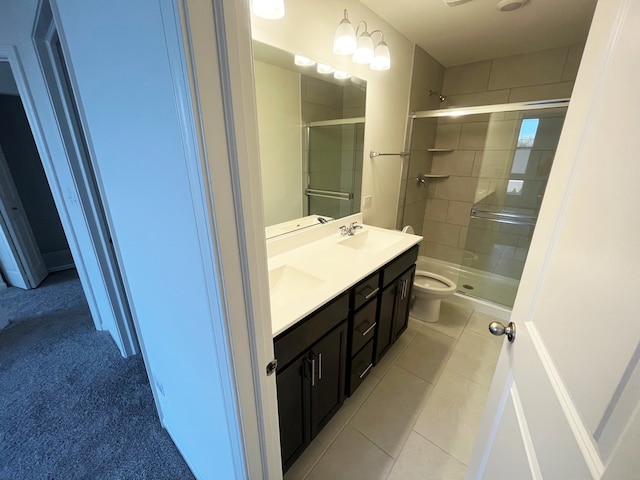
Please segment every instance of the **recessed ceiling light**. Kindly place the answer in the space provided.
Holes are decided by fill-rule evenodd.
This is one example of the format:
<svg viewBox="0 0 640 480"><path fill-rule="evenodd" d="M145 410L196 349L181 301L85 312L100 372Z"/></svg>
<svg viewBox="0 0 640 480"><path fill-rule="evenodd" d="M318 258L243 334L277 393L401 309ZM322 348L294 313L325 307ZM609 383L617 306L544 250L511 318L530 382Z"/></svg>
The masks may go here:
<svg viewBox="0 0 640 480"><path fill-rule="evenodd" d="M520 8L524 6L529 0L500 0L497 4L497 9L504 12L507 11L512 11Z"/></svg>

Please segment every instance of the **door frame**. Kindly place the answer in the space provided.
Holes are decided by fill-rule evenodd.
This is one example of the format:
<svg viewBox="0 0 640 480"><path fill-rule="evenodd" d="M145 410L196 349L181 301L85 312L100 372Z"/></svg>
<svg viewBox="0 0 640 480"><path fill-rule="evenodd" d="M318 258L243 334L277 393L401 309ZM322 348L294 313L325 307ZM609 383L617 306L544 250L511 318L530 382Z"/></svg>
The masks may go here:
<svg viewBox="0 0 640 480"><path fill-rule="evenodd" d="M108 284L114 279L105 276L106 272L117 271L117 265L113 265L113 260L97 258L109 298L109 305L108 309L99 301L92 287L93 282L89 275L74 223L69 210L77 207L79 202L85 224L92 237L91 249L94 254L100 250L102 245L108 244L109 240L104 231L91 229L91 224L99 222L92 204L88 202L87 195L83 196L79 190L82 186L86 187L85 180L74 171L70 164L71 159L67 158L67 164L75 184L75 191L60 182L58 172L49 151L43 130L17 49L14 45L0 45L0 61L8 62L16 84L47 179L83 288L95 327L99 330L109 330L123 357L136 354L139 349L135 331L131 322L128 303L122 292ZM35 17L33 36L37 51L38 26L44 17L42 4ZM116 325L116 332L108 328L102 315L114 318ZM54 101L55 93L47 82L48 89ZM42 68L46 78L46 66ZM60 125L60 119L56 113L56 118ZM100 201L94 197L93 201Z"/></svg>

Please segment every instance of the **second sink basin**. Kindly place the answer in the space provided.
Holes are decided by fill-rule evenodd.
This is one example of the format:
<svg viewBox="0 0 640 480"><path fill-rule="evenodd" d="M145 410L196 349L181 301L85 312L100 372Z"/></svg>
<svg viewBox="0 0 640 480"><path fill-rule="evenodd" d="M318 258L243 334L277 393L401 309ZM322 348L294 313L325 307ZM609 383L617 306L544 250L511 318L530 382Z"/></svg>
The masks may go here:
<svg viewBox="0 0 640 480"><path fill-rule="evenodd" d="M271 303L275 305L284 305L294 300L311 289L316 288L323 284L324 280L289 265L284 265L269 271L269 282Z"/></svg>
<svg viewBox="0 0 640 480"><path fill-rule="evenodd" d="M398 234L384 232L377 230L368 229L359 232L338 242L338 244L347 247L369 253L375 254L401 241L402 240L402 236Z"/></svg>

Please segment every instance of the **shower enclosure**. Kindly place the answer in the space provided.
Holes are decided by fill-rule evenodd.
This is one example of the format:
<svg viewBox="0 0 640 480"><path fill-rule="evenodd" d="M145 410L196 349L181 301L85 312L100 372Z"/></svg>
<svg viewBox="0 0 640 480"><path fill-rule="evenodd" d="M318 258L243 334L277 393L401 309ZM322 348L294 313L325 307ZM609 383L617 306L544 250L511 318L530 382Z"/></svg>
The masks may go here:
<svg viewBox="0 0 640 480"><path fill-rule="evenodd" d="M307 185L305 192L307 200L305 207L305 215L318 215L339 218L359 212L361 192L364 128L364 117L313 122L305 127L307 165L304 174L307 180L302 184Z"/></svg>
<svg viewBox="0 0 640 480"><path fill-rule="evenodd" d="M422 268L443 274L456 282L459 292L511 307L525 262L565 117L568 100L539 103L496 105L464 109L417 112L410 118L411 136L409 164L405 170L405 199L402 218L404 225L410 224L425 237L421 245Z"/></svg>

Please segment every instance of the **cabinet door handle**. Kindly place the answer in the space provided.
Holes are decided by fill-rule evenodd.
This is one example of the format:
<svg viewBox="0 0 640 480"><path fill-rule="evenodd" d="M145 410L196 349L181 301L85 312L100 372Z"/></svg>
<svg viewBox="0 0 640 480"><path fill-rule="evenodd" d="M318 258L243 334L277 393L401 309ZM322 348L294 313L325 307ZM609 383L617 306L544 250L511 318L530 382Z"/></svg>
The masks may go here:
<svg viewBox="0 0 640 480"><path fill-rule="evenodd" d="M379 290L379 286L378 288L376 288L372 291L369 294L365 295L361 292L358 293L363 296L365 300L367 300L371 298L377 294Z"/></svg>
<svg viewBox="0 0 640 480"><path fill-rule="evenodd" d="M321 380L322 378L322 355L320 352L318 355L318 364L319 362L318 371L318 379Z"/></svg>
<svg viewBox="0 0 640 480"><path fill-rule="evenodd" d="M370 325L368 329L362 333L363 338L364 337L369 333L370 333L375 326L376 326L376 322L374 322L374 323Z"/></svg>
<svg viewBox="0 0 640 480"><path fill-rule="evenodd" d="M407 289L408 283L407 279L403 279L402 299L405 299L407 294Z"/></svg>
<svg viewBox="0 0 640 480"><path fill-rule="evenodd" d="M315 386L315 358L312 358L311 361L311 373L312 387Z"/></svg>
<svg viewBox="0 0 640 480"><path fill-rule="evenodd" d="M373 366L373 363L370 363L364 371L360 374L359 373L359 378L362 379Z"/></svg>

